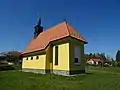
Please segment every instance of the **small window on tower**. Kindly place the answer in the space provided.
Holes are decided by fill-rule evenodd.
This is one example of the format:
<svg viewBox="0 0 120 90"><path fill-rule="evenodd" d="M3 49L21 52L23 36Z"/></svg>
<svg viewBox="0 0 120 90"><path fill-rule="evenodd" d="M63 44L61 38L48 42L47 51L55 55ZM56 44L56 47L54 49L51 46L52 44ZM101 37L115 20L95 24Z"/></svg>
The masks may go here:
<svg viewBox="0 0 120 90"><path fill-rule="evenodd" d="M39 59L39 56L36 56L36 60Z"/></svg>

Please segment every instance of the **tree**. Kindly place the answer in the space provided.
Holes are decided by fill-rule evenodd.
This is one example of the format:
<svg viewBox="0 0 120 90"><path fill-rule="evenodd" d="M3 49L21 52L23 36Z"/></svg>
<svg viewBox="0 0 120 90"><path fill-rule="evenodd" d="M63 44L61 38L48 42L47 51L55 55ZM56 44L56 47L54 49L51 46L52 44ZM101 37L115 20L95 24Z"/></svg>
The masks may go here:
<svg viewBox="0 0 120 90"><path fill-rule="evenodd" d="M101 58L102 62L103 60L103 64L106 60L106 58L105 53L102 53L100 54Z"/></svg>
<svg viewBox="0 0 120 90"><path fill-rule="evenodd" d="M120 50L118 50L116 54L116 61L117 63L120 62Z"/></svg>
<svg viewBox="0 0 120 90"><path fill-rule="evenodd" d="M85 61L89 60L89 55L87 54L84 55Z"/></svg>
<svg viewBox="0 0 120 90"><path fill-rule="evenodd" d="M21 53L17 51L11 51L7 52L4 52L0 53L0 55L5 57L5 60L9 61L7 62L12 62L16 64L18 64L21 59Z"/></svg>
<svg viewBox="0 0 120 90"><path fill-rule="evenodd" d="M90 59L94 56L93 55L91 52L89 55L89 59Z"/></svg>
<svg viewBox="0 0 120 90"><path fill-rule="evenodd" d="M90 53L89 56L92 56L92 53Z"/></svg>
<svg viewBox="0 0 120 90"><path fill-rule="evenodd" d="M116 64L116 63L114 59L112 58L111 62L112 66L114 66L115 68Z"/></svg>
<svg viewBox="0 0 120 90"><path fill-rule="evenodd" d="M106 57L106 61L110 62L111 60L112 62L112 59L108 54Z"/></svg>
<svg viewBox="0 0 120 90"><path fill-rule="evenodd" d="M96 54L94 53L92 57L95 58L96 58Z"/></svg>
<svg viewBox="0 0 120 90"><path fill-rule="evenodd" d="M116 62L117 66L119 66L120 68L120 50L118 50L116 54Z"/></svg>

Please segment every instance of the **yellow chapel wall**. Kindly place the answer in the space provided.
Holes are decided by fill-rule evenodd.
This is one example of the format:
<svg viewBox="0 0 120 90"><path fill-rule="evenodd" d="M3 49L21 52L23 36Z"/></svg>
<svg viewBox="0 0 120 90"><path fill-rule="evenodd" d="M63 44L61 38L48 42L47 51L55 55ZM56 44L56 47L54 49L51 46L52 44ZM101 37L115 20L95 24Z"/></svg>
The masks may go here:
<svg viewBox="0 0 120 90"><path fill-rule="evenodd" d="M69 70L69 43L65 43L63 44L59 44L58 47L58 65L55 65L55 46L53 46L53 70Z"/></svg>
<svg viewBox="0 0 120 90"><path fill-rule="evenodd" d="M39 55L38 54L39 58L40 59L36 60L36 56L33 56L33 60L31 60L31 56L30 58L29 56L27 61L26 59L27 57L24 57L23 60L22 64L22 68L35 69L47 69L52 68L54 70L84 70L85 68L84 53L84 43L78 41L74 39L69 38L67 39L61 40L57 42L53 43L53 45L49 47L46 51L46 54ZM80 49L81 55L80 53L81 63L80 65L75 65L74 62L74 55L73 50L74 52L74 46L78 46ZM58 65L55 65L55 45L58 45ZM50 67L50 62L52 62L52 67ZM68 40L70 41L68 44Z"/></svg>
<svg viewBox="0 0 120 90"><path fill-rule="evenodd" d="M27 61L26 58L28 57L24 57L22 63L22 68L33 69L45 69L46 58L46 54L41 54L43 55L36 55L39 56L39 59L36 59L36 56L32 56L33 58L33 60L31 60L31 56L27 58L29 59Z"/></svg>
<svg viewBox="0 0 120 90"><path fill-rule="evenodd" d="M46 49L46 68L44 69L48 70L53 68L53 62L52 64L53 60L53 48L51 44L49 44L49 45Z"/></svg>
<svg viewBox="0 0 120 90"><path fill-rule="evenodd" d="M70 46L70 70L85 70L85 66L84 53L84 43L79 41L75 39L71 39ZM75 64L74 59L74 55L75 57L74 52L74 48L77 47L78 47L80 51L80 64L78 65Z"/></svg>

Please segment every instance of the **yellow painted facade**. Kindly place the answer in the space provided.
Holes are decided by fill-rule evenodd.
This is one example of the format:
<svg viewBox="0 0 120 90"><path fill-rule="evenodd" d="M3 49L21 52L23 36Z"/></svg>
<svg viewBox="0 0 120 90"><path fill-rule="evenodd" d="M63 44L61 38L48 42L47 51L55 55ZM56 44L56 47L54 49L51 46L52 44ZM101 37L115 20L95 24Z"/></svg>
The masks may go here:
<svg viewBox="0 0 120 90"><path fill-rule="evenodd" d="M70 56L70 70L85 70L85 66L84 53L84 43L82 42L80 42L75 39L71 39L70 48L70 53L71 51ZM74 48L77 47L78 47L80 51L80 65L75 65L74 60L74 55L75 57L74 52Z"/></svg>
<svg viewBox="0 0 120 90"><path fill-rule="evenodd" d="M35 69L45 69L46 57L46 55L38 55L39 59L36 59L36 56L32 56L33 58L33 60L31 60L31 56L27 58L29 59L27 60L26 61L27 57L24 57L23 60L22 64L22 68Z"/></svg>
<svg viewBox="0 0 120 90"><path fill-rule="evenodd" d="M69 43L65 43L65 44L58 45L58 65L56 65L54 64L55 62L55 46L53 47L53 71L54 69L57 70L69 70Z"/></svg>
<svg viewBox="0 0 120 90"><path fill-rule="evenodd" d="M84 52L84 43L77 40L69 37L70 38L67 38L60 40L54 42L49 44L49 45L45 50L46 53L44 54L39 55L35 55L34 54L33 59L32 61L31 58L32 56L28 56L28 60L26 60L27 56L23 57L23 59L22 68L33 69L41 69L53 71L54 70L63 70L67 71L76 70L85 70ZM76 65L74 61L74 47L77 47L75 46L79 47L80 53L80 65ZM58 47L58 65L55 65L55 48L56 44ZM39 59L36 59L37 56L39 56Z"/></svg>
<svg viewBox="0 0 120 90"><path fill-rule="evenodd" d="M53 68L53 55L52 57L53 53L53 49L52 45L49 45L47 49L46 50L46 68L44 69L50 70L48 69L52 70Z"/></svg>

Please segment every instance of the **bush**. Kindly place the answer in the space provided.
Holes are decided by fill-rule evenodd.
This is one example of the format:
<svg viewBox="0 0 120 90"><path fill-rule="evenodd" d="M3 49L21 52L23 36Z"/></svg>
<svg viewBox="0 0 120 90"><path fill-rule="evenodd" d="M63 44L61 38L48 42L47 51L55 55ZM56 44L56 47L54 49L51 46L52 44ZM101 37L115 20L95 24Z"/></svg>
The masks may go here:
<svg viewBox="0 0 120 90"><path fill-rule="evenodd" d="M15 70L15 68L13 66L9 65L0 65L0 71L9 70Z"/></svg>
<svg viewBox="0 0 120 90"><path fill-rule="evenodd" d="M120 62L116 62L116 66L119 67L120 67Z"/></svg>
<svg viewBox="0 0 120 90"><path fill-rule="evenodd" d="M4 64L3 66L1 63L0 67L0 71L9 70L20 70L21 69L21 65L8 65Z"/></svg>
<svg viewBox="0 0 120 90"><path fill-rule="evenodd" d="M15 70L20 70L22 68L21 65L12 65L12 68L13 66Z"/></svg>

